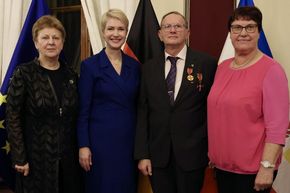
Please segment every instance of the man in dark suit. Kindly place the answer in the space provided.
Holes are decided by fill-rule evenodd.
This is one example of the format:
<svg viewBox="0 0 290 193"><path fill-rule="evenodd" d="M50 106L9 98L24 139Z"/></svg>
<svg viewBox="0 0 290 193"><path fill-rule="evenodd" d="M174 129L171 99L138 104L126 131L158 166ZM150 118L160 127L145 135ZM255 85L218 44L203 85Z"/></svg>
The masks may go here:
<svg viewBox="0 0 290 193"><path fill-rule="evenodd" d="M139 160L138 167L144 175L149 175L152 187L154 193L199 193L203 185L204 173L206 167L208 163L207 152L207 121L206 102L209 91L213 81L216 68L216 61L211 57L203 53L193 51L186 45L186 41L189 36L188 24L184 16L177 12L171 12L163 16L159 32L159 36L165 47L164 54L145 63L143 67L138 109L138 119L135 143L135 159Z"/></svg>

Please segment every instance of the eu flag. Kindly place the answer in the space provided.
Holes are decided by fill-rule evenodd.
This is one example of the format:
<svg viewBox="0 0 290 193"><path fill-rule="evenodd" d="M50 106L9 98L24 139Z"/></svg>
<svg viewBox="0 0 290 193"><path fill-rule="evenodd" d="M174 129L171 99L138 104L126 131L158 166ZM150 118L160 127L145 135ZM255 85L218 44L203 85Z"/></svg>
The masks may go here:
<svg viewBox="0 0 290 193"><path fill-rule="evenodd" d="M49 9L45 1L46 0L32 0L31 4L20 35L14 51L0 90L0 175L6 184L13 188L14 180L14 170L11 165L10 156L10 149L9 144L7 140L7 133L5 127L5 111L6 95L8 88L10 79L16 66L19 64L30 61L37 56L37 51L34 46L34 43L32 39L32 27L36 20L40 17L49 13Z"/></svg>

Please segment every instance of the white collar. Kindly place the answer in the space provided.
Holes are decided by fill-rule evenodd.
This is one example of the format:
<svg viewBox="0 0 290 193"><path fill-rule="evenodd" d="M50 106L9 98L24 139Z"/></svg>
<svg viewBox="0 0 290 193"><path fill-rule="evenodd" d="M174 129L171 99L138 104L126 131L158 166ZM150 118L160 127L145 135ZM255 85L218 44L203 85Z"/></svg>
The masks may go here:
<svg viewBox="0 0 290 193"><path fill-rule="evenodd" d="M175 56L173 57L178 57L180 59L185 60L186 57L187 47L185 44L184 46L180 52ZM166 60L168 56L172 56L166 52L165 53L165 60Z"/></svg>

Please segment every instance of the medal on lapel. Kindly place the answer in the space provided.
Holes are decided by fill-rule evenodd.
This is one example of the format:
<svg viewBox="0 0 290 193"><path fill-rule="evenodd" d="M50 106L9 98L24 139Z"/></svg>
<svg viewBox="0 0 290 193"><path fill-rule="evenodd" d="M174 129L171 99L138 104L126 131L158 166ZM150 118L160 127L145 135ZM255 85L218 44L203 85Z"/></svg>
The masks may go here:
<svg viewBox="0 0 290 193"><path fill-rule="evenodd" d="M194 79L194 78L193 74L192 76L194 64L192 64L188 67L187 68L187 80L191 82L192 84Z"/></svg>
<svg viewBox="0 0 290 193"><path fill-rule="evenodd" d="M203 76L202 73L198 72L197 75L198 83L197 87L199 91L199 93L204 85L202 85Z"/></svg>

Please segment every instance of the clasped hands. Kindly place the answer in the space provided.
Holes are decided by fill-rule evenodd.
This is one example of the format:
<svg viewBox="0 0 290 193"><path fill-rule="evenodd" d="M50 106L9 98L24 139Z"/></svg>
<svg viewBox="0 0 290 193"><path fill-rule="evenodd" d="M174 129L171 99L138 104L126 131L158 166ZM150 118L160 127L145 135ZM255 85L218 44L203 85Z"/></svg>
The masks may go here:
<svg viewBox="0 0 290 193"><path fill-rule="evenodd" d="M29 165L27 162L26 164L22 166L20 165L15 164L15 170L20 173L21 173L25 176L28 176L29 172Z"/></svg>

